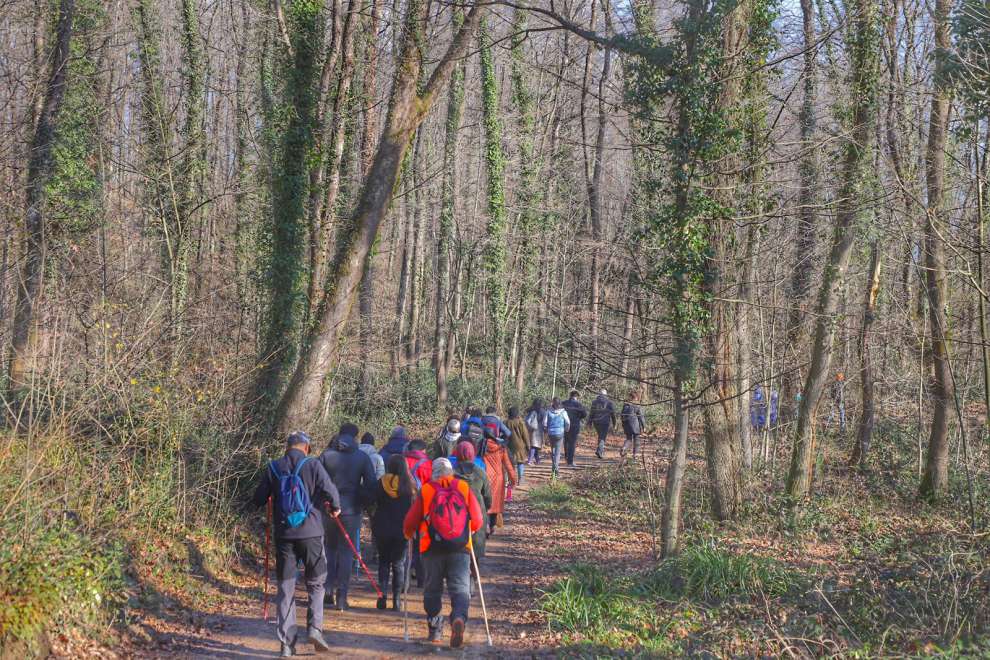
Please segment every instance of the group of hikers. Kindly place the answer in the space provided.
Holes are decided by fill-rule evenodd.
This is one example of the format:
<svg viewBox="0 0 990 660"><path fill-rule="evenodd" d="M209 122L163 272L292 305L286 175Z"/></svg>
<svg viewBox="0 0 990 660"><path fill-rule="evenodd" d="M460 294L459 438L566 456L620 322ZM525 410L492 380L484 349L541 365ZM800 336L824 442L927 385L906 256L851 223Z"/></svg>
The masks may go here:
<svg viewBox="0 0 990 660"><path fill-rule="evenodd" d="M404 426L395 427L380 451L372 434L366 432L358 442L359 428L345 422L323 452L315 457L311 437L301 430L288 435L284 456L269 463L252 497L255 507L269 506L275 542L277 633L283 658L295 655L297 639L294 593L299 565L303 568L309 601L307 615L308 640L318 652L330 650L322 633L324 604L346 611L351 576L356 563L368 571L360 555L363 512L369 511L371 538L378 558L377 609L386 609L391 585L392 609L398 610L412 580L422 589L429 641L439 642L446 626L440 605L445 582L450 600L450 647L462 647L472 591L472 575L478 579L478 562L484 557L486 540L502 527L506 502L512 499L512 489L524 479L525 467L541 461L541 449L550 444L553 476L559 475L561 449L567 465L573 465L582 421L587 418L598 434L597 456L604 459L606 438L617 421L615 407L603 389L587 409L573 390L564 402L554 397L548 407L538 398L522 414L513 406L504 422L493 407L468 409L460 416L450 416L432 443L409 437ZM620 453L640 453L639 437L646 425L634 394L619 413L626 438Z"/></svg>

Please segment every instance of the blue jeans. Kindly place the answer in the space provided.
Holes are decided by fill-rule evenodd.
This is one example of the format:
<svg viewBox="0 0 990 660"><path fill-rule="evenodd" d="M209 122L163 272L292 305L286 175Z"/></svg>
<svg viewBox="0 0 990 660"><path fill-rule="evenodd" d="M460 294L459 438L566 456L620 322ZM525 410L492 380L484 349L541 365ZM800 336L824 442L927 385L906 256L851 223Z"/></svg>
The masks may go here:
<svg viewBox="0 0 990 660"><path fill-rule="evenodd" d="M330 520L326 529L325 539L328 568L326 587L328 590L336 586L344 595L348 590L351 577L354 554L336 523ZM356 542L359 537L361 526L361 514L339 515L340 521L346 530L352 542Z"/></svg>
<svg viewBox="0 0 990 660"><path fill-rule="evenodd" d="M467 622L470 597L471 559L469 552L462 551L448 552L428 551L420 556L426 576L424 587L424 609L429 620L435 617L441 612L443 587L445 579L451 604L451 619L460 618Z"/></svg>
<svg viewBox="0 0 990 660"><path fill-rule="evenodd" d="M525 470L525 463L516 463L517 474L518 480L520 483L522 482Z"/></svg>
<svg viewBox="0 0 990 660"><path fill-rule="evenodd" d="M562 448L563 448L564 436L558 436L550 435L549 439L552 451L552 473L556 476L558 473L559 465Z"/></svg>

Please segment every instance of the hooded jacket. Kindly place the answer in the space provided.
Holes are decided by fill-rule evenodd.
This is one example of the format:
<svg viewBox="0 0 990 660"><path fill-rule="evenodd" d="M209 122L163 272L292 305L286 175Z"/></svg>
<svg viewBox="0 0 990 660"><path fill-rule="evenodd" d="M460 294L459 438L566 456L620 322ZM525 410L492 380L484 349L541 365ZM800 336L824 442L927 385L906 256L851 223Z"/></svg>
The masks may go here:
<svg viewBox="0 0 990 660"><path fill-rule="evenodd" d="M441 457L448 457L452 455L455 448L461 437L461 432L452 433L445 429L432 445L430 449L430 457L434 459Z"/></svg>
<svg viewBox="0 0 990 660"><path fill-rule="evenodd" d="M399 491L399 477L393 474L387 474L376 484L375 495L376 509L371 522L373 535L378 543L387 543L403 539L403 522L413 500L413 494L401 495Z"/></svg>
<svg viewBox="0 0 990 660"><path fill-rule="evenodd" d="M363 505L371 501L376 480L371 460L364 452L358 450L357 440L352 436L343 435L338 438L337 449L328 449L320 456L319 460L337 487L340 497L341 515L359 515Z"/></svg>
<svg viewBox="0 0 990 660"><path fill-rule="evenodd" d="M381 479L385 473L385 467L384 462L377 450L372 444L359 444L358 446L359 450L366 454L372 462L373 467L376 479Z"/></svg>
<svg viewBox="0 0 990 660"><path fill-rule="evenodd" d="M523 463L527 460L530 447L530 432L524 420L520 417L508 419L507 424L513 432L511 437L507 443L507 448L509 451L511 460L515 463Z"/></svg>
<svg viewBox="0 0 990 660"><path fill-rule="evenodd" d="M615 426L616 422L616 417L613 403L606 397L599 394L591 404L590 421L597 427Z"/></svg>
<svg viewBox="0 0 990 660"><path fill-rule="evenodd" d="M299 473L313 506L304 522L296 528L288 528L285 522L278 513L278 503L274 501L278 496L278 484L269 464L266 466L253 497L253 504L257 507L264 506L269 497L273 498L273 513L274 535L276 540L297 540L323 536L324 528L320 512L326 501L334 509L340 508L340 497L336 487L319 460L311 458L302 467ZM302 451L293 448L288 450L285 455L273 462L277 470L282 474L294 471L296 467L306 456Z"/></svg>
<svg viewBox="0 0 990 660"><path fill-rule="evenodd" d="M432 462L424 450L407 450L404 454L410 473L421 485L430 481L432 474Z"/></svg>
<svg viewBox="0 0 990 660"><path fill-rule="evenodd" d="M405 452L409 439L404 430L402 431L393 433L385 445L379 452L385 466L389 459L392 455L401 454Z"/></svg>
<svg viewBox="0 0 990 660"><path fill-rule="evenodd" d="M580 432L582 421L588 416L588 412L584 405L579 402L576 398L569 398L561 404L566 412L571 423L570 433L571 437L577 437Z"/></svg>
<svg viewBox="0 0 990 660"><path fill-rule="evenodd" d="M626 435L640 435L645 427L645 420L640 406L627 401L623 406L621 413L622 426Z"/></svg>

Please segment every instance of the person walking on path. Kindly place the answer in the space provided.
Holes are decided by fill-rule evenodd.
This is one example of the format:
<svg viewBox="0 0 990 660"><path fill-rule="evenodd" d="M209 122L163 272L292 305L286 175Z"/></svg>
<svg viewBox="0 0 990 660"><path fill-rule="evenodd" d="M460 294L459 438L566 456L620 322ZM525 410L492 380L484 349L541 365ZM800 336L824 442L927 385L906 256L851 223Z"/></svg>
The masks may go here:
<svg viewBox="0 0 990 660"><path fill-rule="evenodd" d="M552 452L552 476L556 478L559 474L559 468L560 456L565 436L570 427L570 421L567 413L558 398L554 398L551 403L551 407L546 416L546 433L550 441Z"/></svg>
<svg viewBox="0 0 990 660"><path fill-rule="evenodd" d="M384 463L387 464L391 456L397 454L401 455L405 452L409 442L409 438L404 427L400 426L396 426L392 431L386 445L378 452L382 458Z"/></svg>
<svg viewBox="0 0 990 660"><path fill-rule="evenodd" d="M536 397L526 412L525 422L530 432L530 453L527 462L528 465L534 463L539 464L540 455L540 451L543 445L547 413L542 399Z"/></svg>
<svg viewBox="0 0 990 660"><path fill-rule="evenodd" d="M338 436L337 447L326 450L319 459L338 489L340 496L340 521L348 536L357 548L360 541L362 507L372 500L377 481L371 459L363 452L358 449L357 441L349 431ZM327 590L337 587L332 601L338 610L347 610L349 606L347 598L354 559L351 548L339 527L331 521L325 519L326 533L325 541L328 561Z"/></svg>
<svg viewBox="0 0 990 660"><path fill-rule="evenodd" d="M571 390L568 399L563 402L563 407L567 413L570 423L570 427L565 435L564 448L565 460L568 466L573 466L575 458L576 448L583 420L588 416L588 412L584 405L577 398L579 394L577 390Z"/></svg>
<svg viewBox="0 0 990 660"><path fill-rule="evenodd" d="M432 479L424 485L415 499L404 521L403 530L406 538L410 539L418 532L420 549L427 578L424 590L424 608L427 620L429 641L437 642L443 634L444 620L441 614L443 586L446 581L451 607L451 626L450 647L461 648L468 618L472 534L482 528L483 514L479 503L467 482L454 476L450 461L445 458L436 458L432 465Z"/></svg>
<svg viewBox="0 0 990 660"><path fill-rule="evenodd" d="M502 528L507 486L515 486L517 482L516 471L509 457L507 449L491 436L490 431L486 429L486 439L487 445L484 458L487 474L491 489L491 503L488 509L489 519L488 530L489 536L493 535L496 527Z"/></svg>
<svg viewBox="0 0 990 660"><path fill-rule="evenodd" d="M604 459L605 445L609 430L616 425L616 417L613 403L608 399L606 390L602 389L592 403L590 413L590 420L596 431L598 436L598 442L596 456L600 459Z"/></svg>
<svg viewBox="0 0 990 660"><path fill-rule="evenodd" d="M524 474L525 464L528 458L530 447L530 431L525 421L520 417L518 407L512 406L509 410L509 417L506 424L512 433L507 443L510 459L515 464L518 479L518 483L522 483Z"/></svg>
<svg viewBox="0 0 990 660"><path fill-rule="evenodd" d="M391 577L393 599L392 610L399 610L401 593L405 585L407 545L402 529L403 522L415 495L415 486L409 474L405 460L402 456L394 455L389 460L386 473L377 485L375 502L376 506L374 515L371 522L372 533L379 557L378 578L382 594L376 604L377 609L385 609L387 605L386 597Z"/></svg>
<svg viewBox="0 0 990 660"><path fill-rule="evenodd" d="M457 417L451 417L437 439L435 440L430 449L430 455L432 459L440 457L448 457L452 455L457 444L461 440L460 421Z"/></svg>
<svg viewBox="0 0 990 660"><path fill-rule="evenodd" d="M486 470L481 468L476 460L474 445L467 441L461 441L455 449L452 461L455 476L468 482L482 509L486 512L492 505L492 492ZM487 537L487 531L483 528L472 535L475 552L479 562L484 555Z"/></svg>
<svg viewBox="0 0 990 660"><path fill-rule="evenodd" d="M426 452L426 443L418 439L413 439L408 443L407 448L403 455L407 463L410 474L413 479L417 489L431 478L432 463Z"/></svg>
<svg viewBox="0 0 990 660"><path fill-rule="evenodd" d="M645 431L645 421L641 408L638 404L638 393L634 391L630 394L629 401L624 404L621 413L621 418L625 439L619 455L624 457L630 445L632 448L632 456L635 458L640 448L640 444L639 435Z"/></svg>
<svg viewBox="0 0 990 660"><path fill-rule="evenodd" d="M511 438L512 432L503 422L500 417L496 414L496 408L490 405L486 410L485 416L481 416L482 428L490 430L496 439L502 441Z"/></svg>
<svg viewBox="0 0 990 660"><path fill-rule="evenodd" d="M376 440L374 435L369 432L363 434L359 448L362 452L366 454L372 462L376 479L381 479L385 472L385 464L375 445Z"/></svg>
<svg viewBox="0 0 990 660"><path fill-rule="evenodd" d="M270 463L260 479L253 496L255 508L264 506L271 497L273 515L276 564L277 596L277 636L281 645L281 657L290 657L295 654L297 641L295 594L297 562L303 562L308 598L307 624L308 638L318 653L330 650L322 634L324 595L327 566L323 540L324 532L323 520L317 509L328 506L333 516L339 515L341 505L338 490L320 462L309 457L311 442L309 436L301 431L288 436L285 456ZM304 496L293 502L293 486L298 487L297 477L301 482Z"/></svg>

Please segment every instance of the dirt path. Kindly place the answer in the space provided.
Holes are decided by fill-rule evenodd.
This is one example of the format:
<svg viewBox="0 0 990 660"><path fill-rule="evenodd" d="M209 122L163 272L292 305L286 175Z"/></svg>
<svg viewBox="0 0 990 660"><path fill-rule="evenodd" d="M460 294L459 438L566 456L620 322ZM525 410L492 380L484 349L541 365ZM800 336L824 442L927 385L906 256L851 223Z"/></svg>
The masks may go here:
<svg viewBox="0 0 990 660"><path fill-rule="evenodd" d="M539 466L529 466L523 486L515 491L514 500L508 504L505 526L489 539L481 569L494 646L487 647L480 601L475 588L464 649L453 651L447 646L446 634L442 644L427 643L421 589L411 588L409 604L409 642L404 642L402 614L375 609L375 594L364 574L352 579L349 612L326 609L324 631L332 650L326 656L365 658L402 658L420 656L463 657L552 656L557 645L536 613L530 611L541 591L562 573L564 565L580 558L580 551L568 537L567 528L528 503L528 490L549 480L550 462L547 456ZM269 658L278 656L279 646L274 633L274 607L270 608L269 619L263 622L256 583L252 588L252 576L245 576L244 586L227 586L215 613L184 613L155 635L157 651L136 654L145 657L228 658ZM579 449L576 468L565 469L565 474L603 464L594 456L589 436L582 437L583 451ZM305 622L305 591L297 591L298 620ZM299 642L297 652L300 657L316 656L310 644ZM449 612L445 594L444 615Z"/></svg>

